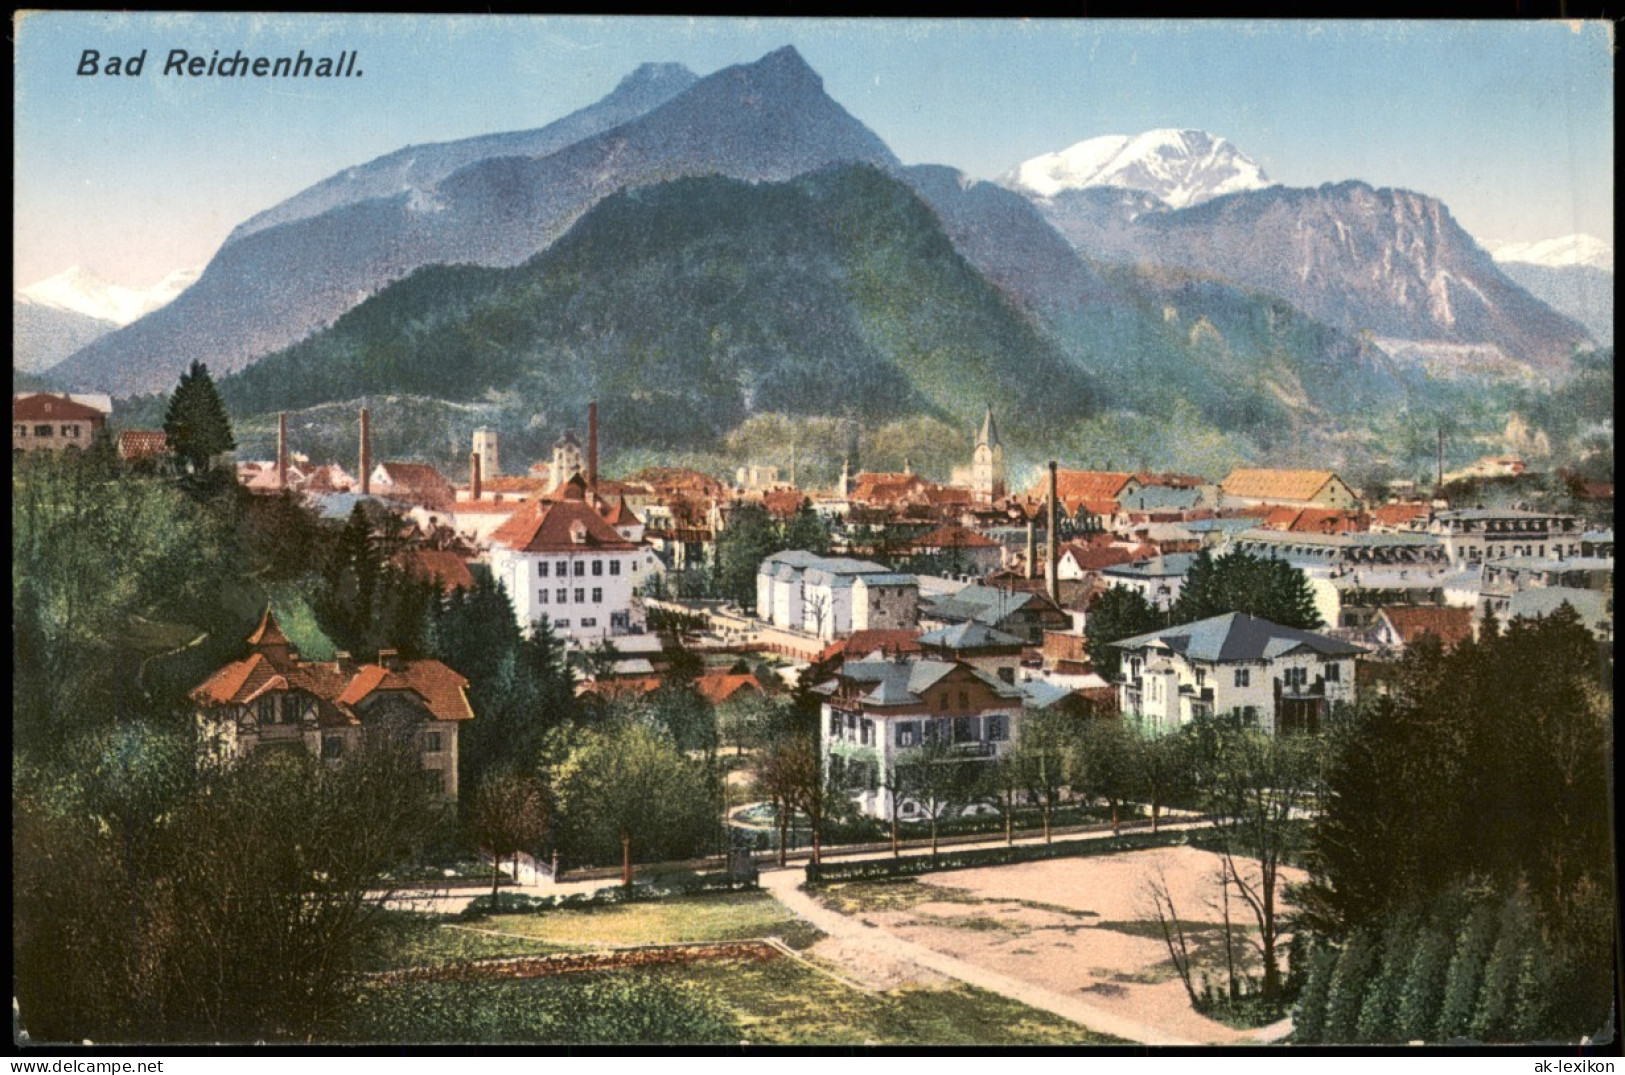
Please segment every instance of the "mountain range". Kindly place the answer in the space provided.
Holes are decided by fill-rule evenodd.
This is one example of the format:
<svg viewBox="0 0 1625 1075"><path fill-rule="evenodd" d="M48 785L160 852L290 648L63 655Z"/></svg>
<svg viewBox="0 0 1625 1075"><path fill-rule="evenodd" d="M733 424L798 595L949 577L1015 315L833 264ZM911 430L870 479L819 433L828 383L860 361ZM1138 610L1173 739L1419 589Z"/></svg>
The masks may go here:
<svg viewBox="0 0 1625 1075"><path fill-rule="evenodd" d="M700 79L679 65L643 65L600 102L538 129L407 148L339 173L240 224L194 284L165 307L92 341L49 372L54 383L133 393L164 391L194 358L220 374L234 413L317 406L375 392L419 393L449 400L604 398L605 411L646 427L651 404L672 430L643 429L649 443L701 444L759 410L883 417L914 413L962 423L993 399L1047 430L1104 405L1162 413L1182 399L1221 428L1320 426L1425 394L1456 353L1521 377L1557 378L1588 331L1519 288L1435 198L1351 182L1299 190L1272 185L1259 167L1226 140L1196 130L1091 139L980 182L942 165L902 165L885 143L832 100L797 52L787 48Z"/></svg>

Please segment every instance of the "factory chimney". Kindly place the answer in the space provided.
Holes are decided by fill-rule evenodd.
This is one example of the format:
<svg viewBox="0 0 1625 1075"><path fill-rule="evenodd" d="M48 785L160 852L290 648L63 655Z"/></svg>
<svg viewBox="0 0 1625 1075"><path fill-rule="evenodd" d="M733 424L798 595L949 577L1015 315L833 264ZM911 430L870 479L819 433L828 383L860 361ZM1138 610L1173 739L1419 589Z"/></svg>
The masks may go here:
<svg viewBox="0 0 1625 1075"><path fill-rule="evenodd" d="M1052 460L1049 464L1048 541L1047 560L1047 587L1050 598L1059 605L1058 566L1058 485L1057 462Z"/></svg>
<svg viewBox="0 0 1625 1075"><path fill-rule="evenodd" d="M360 427L360 443L359 478L361 495L369 496L371 492L371 457L369 409L363 406L359 413Z"/></svg>
<svg viewBox="0 0 1625 1075"><path fill-rule="evenodd" d="M1026 552L1024 570L1024 577L1029 580L1036 578L1036 559L1037 555L1036 536L1036 522L1034 517L1029 516L1026 525Z"/></svg>
<svg viewBox="0 0 1625 1075"><path fill-rule="evenodd" d="M286 412L279 412L278 417L277 452L276 466L277 470L277 486L280 491L287 488L288 453L287 446L287 419Z"/></svg>
<svg viewBox="0 0 1625 1075"><path fill-rule="evenodd" d="M598 410L596 401L591 401L588 407L588 441L587 473L586 477L588 488L596 491L598 476L599 429L598 418Z"/></svg>

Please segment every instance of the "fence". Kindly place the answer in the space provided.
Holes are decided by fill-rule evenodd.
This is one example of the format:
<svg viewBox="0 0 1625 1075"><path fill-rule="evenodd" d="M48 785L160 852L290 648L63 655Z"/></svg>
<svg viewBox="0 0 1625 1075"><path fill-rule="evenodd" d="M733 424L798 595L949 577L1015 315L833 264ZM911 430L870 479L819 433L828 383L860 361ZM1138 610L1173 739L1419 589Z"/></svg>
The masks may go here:
<svg viewBox="0 0 1625 1075"><path fill-rule="evenodd" d="M1065 857L1083 857L1160 847L1185 845L1192 834L1182 829L1153 833L1143 832L1110 837L1062 841L1053 843L957 850L898 858L871 859L843 862L807 863L806 870L807 884L827 884L846 881L885 879L910 876L941 870L994 866Z"/></svg>

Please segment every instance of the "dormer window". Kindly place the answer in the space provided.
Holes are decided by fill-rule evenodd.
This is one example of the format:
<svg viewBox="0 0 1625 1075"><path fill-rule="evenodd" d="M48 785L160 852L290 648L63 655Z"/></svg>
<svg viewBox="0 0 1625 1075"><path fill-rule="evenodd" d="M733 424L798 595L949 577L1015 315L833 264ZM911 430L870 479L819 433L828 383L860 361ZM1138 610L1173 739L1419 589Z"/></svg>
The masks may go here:
<svg viewBox="0 0 1625 1075"><path fill-rule="evenodd" d="M570 527L570 539L572 544L583 545L587 544L587 536L588 536L586 524L580 520L575 520Z"/></svg>

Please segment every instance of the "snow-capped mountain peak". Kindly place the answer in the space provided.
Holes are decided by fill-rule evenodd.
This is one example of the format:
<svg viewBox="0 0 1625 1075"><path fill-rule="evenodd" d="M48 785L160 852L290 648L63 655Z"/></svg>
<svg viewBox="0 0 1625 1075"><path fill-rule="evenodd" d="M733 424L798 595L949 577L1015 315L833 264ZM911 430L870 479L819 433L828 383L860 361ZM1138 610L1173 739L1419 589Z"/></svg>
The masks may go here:
<svg viewBox="0 0 1625 1075"><path fill-rule="evenodd" d="M1013 167L998 179L1002 184L1037 197L1052 197L1063 191L1106 186L1121 187L1150 193L1173 208L1182 208L1235 192L1258 189L1273 185L1259 166L1223 138L1199 130L1159 129L1132 136L1110 135L1088 139L1060 151L1038 156Z"/></svg>
<svg viewBox="0 0 1625 1075"><path fill-rule="evenodd" d="M23 289L21 294L34 302L122 325L126 325L167 304L194 282L200 274L200 269L178 269L150 287L136 288L110 283L84 267L74 266L61 273Z"/></svg>
<svg viewBox="0 0 1625 1075"><path fill-rule="evenodd" d="M1531 242L1501 242L1486 240L1482 244L1497 262L1518 262L1553 267L1582 266L1614 272L1614 250L1608 242L1586 234L1574 234L1560 237Z"/></svg>

